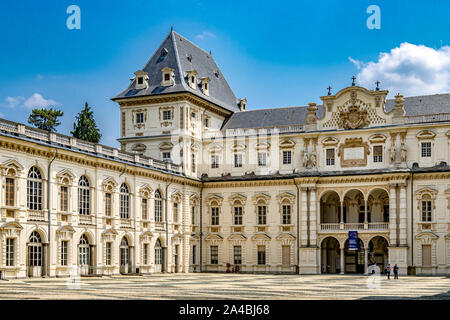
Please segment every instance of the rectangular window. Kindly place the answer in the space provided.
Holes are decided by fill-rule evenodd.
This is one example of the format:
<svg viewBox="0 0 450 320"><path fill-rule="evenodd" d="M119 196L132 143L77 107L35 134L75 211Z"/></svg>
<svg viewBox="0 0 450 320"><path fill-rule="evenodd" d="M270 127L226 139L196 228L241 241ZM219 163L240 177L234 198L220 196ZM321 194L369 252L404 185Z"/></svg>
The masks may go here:
<svg viewBox="0 0 450 320"><path fill-rule="evenodd" d="M432 246L430 245L422 245L422 266L432 266Z"/></svg>
<svg viewBox="0 0 450 320"><path fill-rule="evenodd" d="M432 221L432 201L426 200L428 201L422 201L422 221L427 222L428 222Z"/></svg>
<svg viewBox="0 0 450 320"><path fill-rule="evenodd" d="M431 142L422 142L421 147L421 156L424 157L431 157Z"/></svg>
<svg viewBox="0 0 450 320"><path fill-rule="evenodd" d="M148 263L148 244L146 243L144 243L143 250L143 261L144 265L147 265Z"/></svg>
<svg viewBox="0 0 450 320"><path fill-rule="evenodd" d="M219 168L219 157L216 155L211 155L211 168L216 169L214 168Z"/></svg>
<svg viewBox="0 0 450 320"><path fill-rule="evenodd" d="M233 260L235 265L241 265L242 263L242 247L240 246L234 246L233 249Z"/></svg>
<svg viewBox="0 0 450 320"><path fill-rule="evenodd" d="M283 205L282 208L282 224L291 224L291 205Z"/></svg>
<svg viewBox="0 0 450 320"><path fill-rule="evenodd" d="M242 154L234 154L234 167L238 168L242 167Z"/></svg>
<svg viewBox="0 0 450 320"><path fill-rule="evenodd" d="M191 170L194 174L196 171L196 162L195 153L192 153L191 156Z"/></svg>
<svg viewBox="0 0 450 320"><path fill-rule="evenodd" d="M106 242L105 252L106 254L105 264L107 265L111 265L112 263L112 250L111 252L112 243L110 242Z"/></svg>
<svg viewBox="0 0 450 320"><path fill-rule="evenodd" d="M204 120L204 124L205 128L209 128L209 118L205 118ZM206 88L206 83L205 85L205 90Z"/></svg>
<svg viewBox="0 0 450 320"><path fill-rule="evenodd" d="M258 166L266 166L266 154L265 152L262 152L258 153Z"/></svg>
<svg viewBox="0 0 450 320"><path fill-rule="evenodd" d="M241 207L234 207L234 224L237 225L242 225L242 218L243 208Z"/></svg>
<svg viewBox="0 0 450 320"><path fill-rule="evenodd" d="M169 73L165 73L164 75L164 79L165 81L169 81L170 79L170 74Z"/></svg>
<svg viewBox="0 0 450 320"><path fill-rule="evenodd" d="M6 206L14 206L14 199L15 195L14 190L14 179L12 178L6 178L6 183L5 187L6 191L6 196L5 198L6 202Z"/></svg>
<svg viewBox="0 0 450 320"><path fill-rule="evenodd" d="M383 208L383 222L389 222L389 205L384 205Z"/></svg>
<svg viewBox="0 0 450 320"><path fill-rule="evenodd" d="M174 203L173 206L173 221L174 223L178 223L178 203Z"/></svg>
<svg viewBox="0 0 450 320"><path fill-rule="evenodd" d="M60 194L61 202L61 211L66 212L68 211L68 187L66 186L61 186L61 196Z"/></svg>
<svg viewBox="0 0 450 320"><path fill-rule="evenodd" d="M171 120L172 118L172 114L171 110L164 110L163 113L163 119L164 121Z"/></svg>
<svg viewBox="0 0 450 320"><path fill-rule="evenodd" d="M111 216L111 202L112 198L111 193L105 193L105 215L110 216Z"/></svg>
<svg viewBox="0 0 450 320"><path fill-rule="evenodd" d="M143 198L141 202L142 219L144 220L148 220L148 203L147 198Z"/></svg>
<svg viewBox="0 0 450 320"><path fill-rule="evenodd" d="M212 207L211 210L211 225L219 225L219 207Z"/></svg>
<svg viewBox="0 0 450 320"><path fill-rule="evenodd" d="M162 155L162 157L164 161L172 159L171 158L171 153L169 152L163 152Z"/></svg>
<svg viewBox="0 0 450 320"><path fill-rule="evenodd" d="M379 163L383 162L383 146L374 146L373 149L373 159L374 163Z"/></svg>
<svg viewBox="0 0 450 320"><path fill-rule="evenodd" d="M143 77L138 77L138 84L143 84Z"/></svg>
<svg viewBox="0 0 450 320"><path fill-rule="evenodd" d="M196 245L193 245L192 248L192 264L194 264L195 266L196 262Z"/></svg>
<svg viewBox="0 0 450 320"><path fill-rule="evenodd" d="M68 241L61 241L61 266L67 266L68 264Z"/></svg>
<svg viewBox="0 0 450 320"><path fill-rule="evenodd" d="M210 248L210 252L211 264L218 264L218 246L211 246Z"/></svg>
<svg viewBox="0 0 450 320"><path fill-rule="evenodd" d="M267 207L265 206L258 206L258 225L265 225L266 223L266 219Z"/></svg>
<svg viewBox="0 0 450 320"><path fill-rule="evenodd" d="M137 124L141 124L144 123L144 113L137 113L136 116L136 122Z"/></svg>
<svg viewBox="0 0 450 320"><path fill-rule="evenodd" d="M6 241L6 266L14 266L15 246L15 239L13 238L7 238Z"/></svg>
<svg viewBox="0 0 450 320"><path fill-rule="evenodd" d="M195 219L196 217L195 212L195 208L193 205L191 208L191 221L192 219L191 223L194 224L196 224L196 219Z"/></svg>
<svg viewBox="0 0 450 320"><path fill-rule="evenodd" d="M289 266L291 262L290 253L290 246L286 245L283 245L282 248L282 265L287 266L288 264Z"/></svg>
<svg viewBox="0 0 450 320"><path fill-rule="evenodd" d="M291 164L292 156L291 151L283 151L283 164Z"/></svg>
<svg viewBox="0 0 450 320"><path fill-rule="evenodd" d="M326 165L329 166L334 166L335 164L335 149L333 148L329 149L326 149Z"/></svg>
<svg viewBox="0 0 450 320"><path fill-rule="evenodd" d="M195 120L196 118L196 113L194 112L192 112L191 115L192 120Z"/></svg>
<svg viewBox="0 0 450 320"><path fill-rule="evenodd" d="M257 246L257 261L258 265L265 265L266 263L266 250L265 246Z"/></svg>

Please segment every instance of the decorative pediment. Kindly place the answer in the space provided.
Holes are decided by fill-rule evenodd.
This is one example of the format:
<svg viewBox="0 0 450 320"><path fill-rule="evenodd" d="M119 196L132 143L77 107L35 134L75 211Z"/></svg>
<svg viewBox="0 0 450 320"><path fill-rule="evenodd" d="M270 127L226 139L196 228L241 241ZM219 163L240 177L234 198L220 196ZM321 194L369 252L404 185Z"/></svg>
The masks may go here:
<svg viewBox="0 0 450 320"><path fill-rule="evenodd" d="M218 206L221 206L223 201L223 197L217 194L211 194L207 196L206 201L209 206L214 205L212 204L217 203Z"/></svg>
<svg viewBox="0 0 450 320"><path fill-rule="evenodd" d="M182 193L178 190L174 191L170 196L172 201L177 202L181 202L182 200Z"/></svg>
<svg viewBox="0 0 450 320"><path fill-rule="evenodd" d="M231 195L228 200L232 206L236 201L242 203L240 204L244 205L247 199L247 197L243 194L239 193L235 193Z"/></svg>
<svg viewBox="0 0 450 320"><path fill-rule="evenodd" d="M116 189L118 185L118 183L111 177L107 177L107 178L103 180L102 185L104 191L107 192L114 192Z"/></svg>
<svg viewBox="0 0 450 320"><path fill-rule="evenodd" d="M283 192L279 194L278 194L276 198L281 203L285 202L286 199L289 203L293 204L295 200L296 196L295 194L288 192Z"/></svg>
<svg viewBox="0 0 450 320"><path fill-rule="evenodd" d="M212 241L217 240L222 241L223 239L224 238L220 235L215 233L213 234L208 234L205 238L206 241Z"/></svg>
<svg viewBox="0 0 450 320"><path fill-rule="evenodd" d="M58 183L63 184L70 184L75 179L75 175L68 169L65 168L56 174L56 177L58 181Z"/></svg>
<svg viewBox="0 0 450 320"><path fill-rule="evenodd" d="M286 240L291 241L296 239L296 238L293 234L286 232L284 233L280 233L276 238L276 240L281 241Z"/></svg>
<svg viewBox="0 0 450 320"><path fill-rule="evenodd" d="M296 144L293 140L289 139L283 139L279 144L279 148L282 149L290 149L294 148Z"/></svg>
<svg viewBox="0 0 450 320"><path fill-rule="evenodd" d="M253 198L254 204L260 203L261 201L265 203L265 204L269 204L269 202L271 198L270 194L269 194L262 192L258 192L257 194L256 192Z"/></svg>
<svg viewBox="0 0 450 320"><path fill-rule="evenodd" d="M76 231L75 230L71 225L62 225L64 226L60 226L56 231L56 232L62 234L60 233L65 233L67 232L72 234Z"/></svg>
<svg viewBox="0 0 450 320"><path fill-rule="evenodd" d="M199 144L196 142L192 142L194 143L191 143L190 147L192 151L198 151L200 148Z"/></svg>
<svg viewBox="0 0 450 320"><path fill-rule="evenodd" d="M430 140L435 138L436 134L430 130L423 130L419 132L418 132L416 136L419 140Z"/></svg>
<svg viewBox="0 0 450 320"><path fill-rule="evenodd" d="M146 242L150 242L152 237L153 237L153 233L152 233L149 231L145 231L141 233L139 237L141 240L142 241Z"/></svg>
<svg viewBox="0 0 450 320"><path fill-rule="evenodd" d="M260 142L262 143L258 143L255 145L255 149L259 151L262 150L269 150L270 148L270 143L264 142Z"/></svg>
<svg viewBox="0 0 450 320"><path fill-rule="evenodd" d="M233 233L226 239L231 240L247 240L247 237L242 233Z"/></svg>
<svg viewBox="0 0 450 320"><path fill-rule="evenodd" d="M16 175L21 172L24 168L19 162L13 159L9 159L4 162L0 164L0 168L2 169L4 175Z"/></svg>
<svg viewBox="0 0 450 320"><path fill-rule="evenodd" d="M150 198L153 192L153 190L148 184L144 184L140 187L139 192L140 196L144 198Z"/></svg>
<svg viewBox="0 0 450 320"><path fill-rule="evenodd" d="M207 150L211 153L221 152L223 148L222 145L221 145L217 143L213 143L209 145L208 144Z"/></svg>
<svg viewBox="0 0 450 320"><path fill-rule="evenodd" d="M261 240L266 241L270 241L271 239L271 238L268 234L264 233L259 233L255 234L250 238L255 241Z"/></svg>
<svg viewBox="0 0 450 320"><path fill-rule="evenodd" d="M134 145L133 144L132 151L139 153L143 153L145 152L147 148L144 144L138 143Z"/></svg>
<svg viewBox="0 0 450 320"><path fill-rule="evenodd" d="M170 142L161 142L163 143L159 144L159 149L162 150L173 150L171 149L175 146Z"/></svg>
<svg viewBox="0 0 450 320"><path fill-rule="evenodd" d="M386 140L387 139L385 135L379 134L374 134L369 137L370 144L371 143L384 143Z"/></svg>
<svg viewBox="0 0 450 320"><path fill-rule="evenodd" d="M432 241L436 240L440 237L437 234L431 231L425 231L421 232L415 236L415 239L420 240L422 244L432 244Z"/></svg>
<svg viewBox="0 0 450 320"><path fill-rule="evenodd" d="M429 195L431 199L435 200L437 193L438 195L438 191L429 187L423 187L415 192L416 198L418 199L422 199L424 195Z"/></svg>
<svg viewBox="0 0 450 320"><path fill-rule="evenodd" d="M190 205L193 206L197 206L200 202L200 198L198 194L197 193L193 193L190 197Z"/></svg>
<svg viewBox="0 0 450 320"><path fill-rule="evenodd" d="M322 140L323 147L324 146L336 146L339 142L339 140L337 138L333 137L328 137Z"/></svg>
<svg viewBox="0 0 450 320"><path fill-rule="evenodd" d="M231 150L235 152L240 151L244 151L246 149L246 145L241 143L237 143L239 144L234 144L231 149L233 149Z"/></svg>
<svg viewBox="0 0 450 320"><path fill-rule="evenodd" d="M23 228L20 223L13 221L9 222L7 222L0 226L0 230L4 231L5 230L13 229L16 230L22 230Z"/></svg>

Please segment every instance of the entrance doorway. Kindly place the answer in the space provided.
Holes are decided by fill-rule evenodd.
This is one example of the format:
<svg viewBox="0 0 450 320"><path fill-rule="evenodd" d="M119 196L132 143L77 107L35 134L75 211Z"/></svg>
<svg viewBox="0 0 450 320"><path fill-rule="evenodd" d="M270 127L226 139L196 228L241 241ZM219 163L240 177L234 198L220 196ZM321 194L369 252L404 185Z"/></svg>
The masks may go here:
<svg viewBox="0 0 450 320"><path fill-rule="evenodd" d="M90 246L89 241L86 235L84 234L83 234L80 239L78 249L79 247L79 260L80 274L83 275L88 275L91 273L90 262L91 255L90 254Z"/></svg>
<svg viewBox="0 0 450 320"><path fill-rule="evenodd" d="M163 256L162 247L160 239L157 239L156 243L155 244L155 272L162 272Z"/></svg>
<svg viewBox="0 0 450 320"><path fill-rule="evenodd" d="M130 271L130 254L129 256L130 251L128 243L126 237L123 237L121 241L120 248L120 256L121 260L120 265L120 272L123 273L129 273Z"/></svg>
<svg viewBox="0 0 450 320"><path fill-rule="evenodd" d="M40 277L43 275L42 264L43 259L42 258L42 241L41 237L37 231L33 231L29 238L29 242L27 246L28 256L27 272L29 277Z"/></svg>
<svg viewBox="0 0 450 320"><path fill-rule="evenodd" d="M368 266L376 264L380 269L380 273L385 273L385 268L388 263L389 259L389 254L388 249L389 245L387 240L381 236L376 236L369 241L369 247Z"/></svg>
<svg viewBox="0 0 450 320"><path fill-rule="evenodd" d="M337 239L333 237L328 237L322 241L321 248L321 273L326 274L339 274L341 270L340 269L340 248L339 243Z"/></svg>
<svg viewBox="0 0 450 320"><path fill-rule="evenodd" d="M348 239L346 240L344 248L345 266L345 273L364 274L364 245L361 239L358 238L358 250L349 250Z"/></svg>

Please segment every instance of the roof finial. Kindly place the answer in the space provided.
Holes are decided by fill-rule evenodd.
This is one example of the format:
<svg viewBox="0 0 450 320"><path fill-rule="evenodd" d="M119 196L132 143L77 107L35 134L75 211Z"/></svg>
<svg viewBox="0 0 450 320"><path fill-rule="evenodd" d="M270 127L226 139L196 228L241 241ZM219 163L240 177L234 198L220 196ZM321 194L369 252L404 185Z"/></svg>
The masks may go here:
<svg viewBox="0 0 450 320"><path fill-rule="evenodd" d="M380 81L377 80L375 83L376 85L376 91L379 91L380 89L379 84L380 86Z"/></svg>
<svg viewBox="0 0 450 320"><path fill-rule="evenodd" d="M210 50L209 49L209 54L212 55L212 51Z"/></svg>
<svg viewBox="0 0 450 320"><path fill-rule="evenodd" d="M331 95L331 91L332 87L330 86L326 89L328 89L328 95Z"/></svg>
<svg viewBox="0 0 450 320"><path fill-rule="evenodd" d="M173 26L171 24L171 32L173 32Z"/></svg>
<svg viewBox="0 0 450 320"><path fill-rule="evenodd" d="M353 86L357 85L355 83L356 77L354 76L352 76L352 86Z"/></svg>

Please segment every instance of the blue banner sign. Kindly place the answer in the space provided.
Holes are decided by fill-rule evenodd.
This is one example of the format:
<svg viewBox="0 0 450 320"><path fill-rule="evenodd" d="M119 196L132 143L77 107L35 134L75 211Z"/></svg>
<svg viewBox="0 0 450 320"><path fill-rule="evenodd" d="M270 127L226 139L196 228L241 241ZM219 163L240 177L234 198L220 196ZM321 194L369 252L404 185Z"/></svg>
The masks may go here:
<svg viewBox="0 0 450 320"><path fill-rule="evenodd" d="M348 234L348 245L349 243L348 249L351 250L358 250L358 232L356 231L349 231Z"/></svg>

